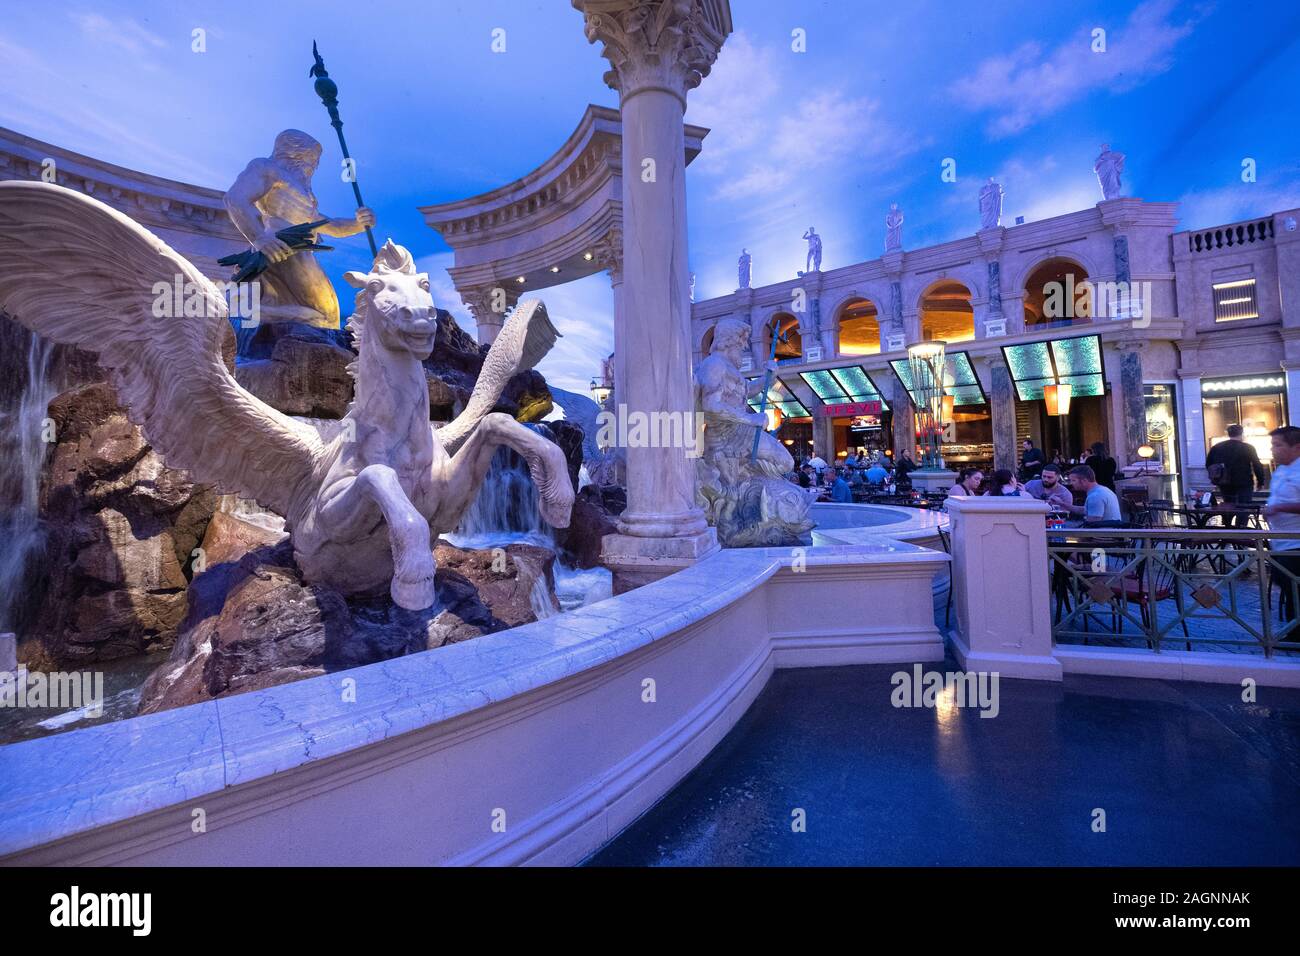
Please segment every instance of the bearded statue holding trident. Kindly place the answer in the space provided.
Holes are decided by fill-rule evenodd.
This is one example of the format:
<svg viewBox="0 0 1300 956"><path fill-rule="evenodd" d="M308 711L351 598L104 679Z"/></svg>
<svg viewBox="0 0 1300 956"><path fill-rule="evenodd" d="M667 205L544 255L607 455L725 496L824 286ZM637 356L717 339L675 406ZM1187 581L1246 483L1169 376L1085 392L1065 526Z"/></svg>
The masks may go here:
<svg viewBox="0 0 1300 956"><path fill-rule="evenodd" d="M808 516L814 498L784 478L795 466L789 451L766 429L766 416L750 409L747 400L763 392L763 379L749 385L738 368L750 345L750 325L737 319L723 319L716 324L710 353L696 368L697 413L704 417L704 450L697 464L698 500L725 547L770 546L800 543L815 524Z"/></svg>
<svg viewBox="0 0 1300 956"><path fill-rule="evenodd" d="M337 330L340 320L340 308L335 290L311 251L297 251L275 233L288 227L323 222L310 231L317 234L341 238L358 234L374 224L376 218L370 208L360 207L354 217L332 218L320 216L310 182L321 158L322 144L306 133L289 128L276 136L270 157L252 160L225 194L224 201L231 220L256 251L262 253L271 264L260 275L262 321L297 321L314 326Z"/></svg>

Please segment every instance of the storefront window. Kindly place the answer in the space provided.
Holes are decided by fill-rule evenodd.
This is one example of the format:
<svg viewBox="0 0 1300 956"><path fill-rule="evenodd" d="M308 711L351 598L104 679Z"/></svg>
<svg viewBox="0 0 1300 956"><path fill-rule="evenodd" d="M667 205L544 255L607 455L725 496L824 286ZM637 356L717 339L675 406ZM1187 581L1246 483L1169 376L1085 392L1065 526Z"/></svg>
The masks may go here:
<svg viewBox="0 0 1300 956"><path fill-rule="evenodd" d="M1146 429L1143 442L1155 450L1152 460L1158 464L1162 473L1175 474L1179 471L1177 457L1177 416L1174 386L1169 384L1154 384L1144 386L1145 419Z"/></svg>
<svg viewBox="0 0 1300 956"><path fill-rule="evenodd" d="M1286 423L1285 396L1285 383L1281 376L1261 376L1251 378L1208 380L1202 382L1203 414L1206 450L1227 439L1227 427L1235 423L1243 426L1243 439L1255 447L1261 461L1267 465L1272 464L1270 431Z"/></svg>
<svg viewBox="0 0 1300 956"><path fill-rule="evenodd" d="M1177 404L1174 384L1150 384L1144 386L1145 424L1143 443L1155 451L1145 473L1148 478L1163 481L1163 485L1158 488L1158 497L1177 501L1181 496L1179 463L1178 459Z"/></svg>

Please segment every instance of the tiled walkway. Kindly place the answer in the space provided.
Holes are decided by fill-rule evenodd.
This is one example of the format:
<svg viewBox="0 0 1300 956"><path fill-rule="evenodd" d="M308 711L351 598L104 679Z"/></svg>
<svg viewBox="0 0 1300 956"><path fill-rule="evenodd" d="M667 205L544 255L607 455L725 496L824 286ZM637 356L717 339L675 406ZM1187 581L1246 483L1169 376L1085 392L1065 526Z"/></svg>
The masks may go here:
<svg viewBox="0 0 1300 956"><path fill-rule="evenodd" d="M905 665L779 671L740 723L682 784L589 862L601 865L1207 865L1300 864L1300 691L1259 688L1259 702L1243 704L1239 687L1069 675L1063 684L1001 680L998 716L985 719L971 708L895 708L891 676ZM930 669L957 670L953 660ZM801 810L806 832L794 832Z"/></svg>

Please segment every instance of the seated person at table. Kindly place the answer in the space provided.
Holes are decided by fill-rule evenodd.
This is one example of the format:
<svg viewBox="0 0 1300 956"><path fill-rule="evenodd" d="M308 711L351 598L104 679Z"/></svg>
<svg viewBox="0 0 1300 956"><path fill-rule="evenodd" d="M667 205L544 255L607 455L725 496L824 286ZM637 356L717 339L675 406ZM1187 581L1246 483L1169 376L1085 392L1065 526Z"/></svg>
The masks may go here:
<svg viewBox="0 0 1300 956"><path fill-rule="evenodd" d="M882 466L880 462L876 462L867 469L865 473L866 480L870 483L876 485L880 485L886 482L889 477L889 473L887 469Z"/></svg>
<svg viewBox="0 0 1300 956"><path fill-rule="evenodd" d="M990 496L1022 497L1023 486L1009 469L998 469L993 473L991 486L986 494Z"/></svg>
<svg viewBox="0 0 1300 956"><path fill-rule="evenodd" d="M1082 508L1075 508L1071 491L1061 480L1059 468L1054 464L1049 463L1042 468L1039 478L1032 479L1023 486L1030 497L1047 502L1054 510L1074 514L1082 514Z"/></svg>
<svg viewBox="0 0 1300 956"><path fill-rule="evenodd" d="M1072 487L1085 495L1085 503L1082 509L1083 525L1096 525L1117 526L1123 523L1119 500L1115 492L1098 483L1095 472L1087 465L1079 465L1070 470L1069 476ZM1078 512L1077 508L1071 512Z"/></svg>
<svg viewBox="0 0 1300 956"><path fill-rule="evenodd" d="M811 487L814 482L813 468L809 465L805 463L798 471L797 477L800 487L807 488Z"/></svg>
<svg viewBox="0 0 1300 956"><path fill-rule="evenodd" d="M948 496L964 497L977 495L984 478L983 473L979 469L963 468L959 473L958 481L948 492Z"/></svg>
<svg viewBox="0 0 1300 956"><path fill-rule="evenodd" d="M830 500L835 502L852 503L852 493L849 485L842 475L832 468L828 473L830 478L832 479Z"/></svg>

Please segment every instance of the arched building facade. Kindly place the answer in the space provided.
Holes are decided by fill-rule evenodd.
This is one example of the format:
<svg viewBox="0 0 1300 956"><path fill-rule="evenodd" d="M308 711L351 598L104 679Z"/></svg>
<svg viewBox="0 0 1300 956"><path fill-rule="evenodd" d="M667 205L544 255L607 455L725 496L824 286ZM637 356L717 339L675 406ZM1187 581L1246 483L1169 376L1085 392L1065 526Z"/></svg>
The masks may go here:
<svg viewBox="0 0 1300 956"><path fill-rule="evenodd" d="M914 451L909 399L898 372L912 343L940 337L974 379L959 395L948 463L1015 468L1022 439L1070 458L1081 457L1092 442L1101 440L1121 465L1138 460L1138 448L1150 444L1164 469L1204 484L1204 452L1237 420L1266 455L1268 431L1300 410L1300 210L1286 210L1211 229L1176 232L1177 205L1124 197L1042 221L984 230L957 240L915 250L895 250L875 259L699 302L692 309L695 342L721 317L741 318L753 327L753 370L764 367L773 317L797 318L798 351L786 348L776 379L814 414L789 424L801 428L797 453L814 449L828 460L858 447L877 445L897 454ZM828 404L811 384L826 372L857 376L856 368L871 379L893 412L875 433L855 421L817 415ZM1041 385L1070 379L1075 392L1069 416L1048 415Z"/></svg>

